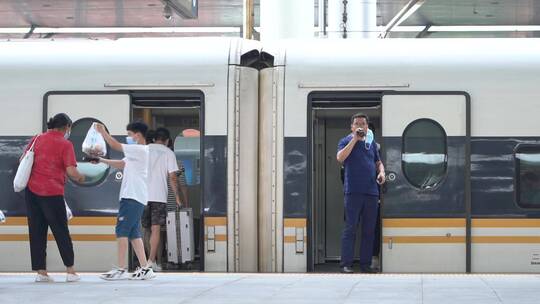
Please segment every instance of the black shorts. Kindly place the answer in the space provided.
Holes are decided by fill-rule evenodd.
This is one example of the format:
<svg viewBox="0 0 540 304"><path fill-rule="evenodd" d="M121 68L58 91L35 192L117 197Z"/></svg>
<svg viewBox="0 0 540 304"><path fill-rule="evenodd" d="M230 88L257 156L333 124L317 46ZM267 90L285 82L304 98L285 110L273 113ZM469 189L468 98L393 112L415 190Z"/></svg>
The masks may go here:
<svg viewBox="0 0 540 304"><path fill-rule="evenodd" d="M148 228L154 225L158 225L163 226L166 224L167 208L167 204L159 202L148 202L148 205L145 207L142 218L142 227Z"/></svg>

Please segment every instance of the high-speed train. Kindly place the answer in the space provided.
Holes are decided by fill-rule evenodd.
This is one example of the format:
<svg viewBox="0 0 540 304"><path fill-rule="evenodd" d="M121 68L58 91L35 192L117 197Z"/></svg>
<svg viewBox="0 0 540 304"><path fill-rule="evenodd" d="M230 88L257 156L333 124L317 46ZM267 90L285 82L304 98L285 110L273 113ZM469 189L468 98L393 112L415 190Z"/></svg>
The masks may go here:
<svg viewBox="0 0 540 304"><path fill-rule="evenodd" d="M13 192L12 181L20 154L31 136L44 131L46 118L63 111L73 119L72 137L81 171L88 177L84 185L68 180L65 197L75 216L69 223L75 249L76 267L82 271L106 271L115 260L116 247L114 229L122 171L84 162L80 146L91 123L100 120L117 138L123 138L128 121L143 120L153 127L168 127L175 136L175 153L188 172L189 205L194 209L197 265L201 271L242 272L304 272L337 270L343 221L343 192L336 155L338 141L350 132L350 116L361 111L369 116L386 170L387 182L381 190L380 258L382 272L506 273L540 272L540 88L540 39L410 39L286 41L264 44L250 40L217 38L146 39L41 41L0 41L0 208L8 218L0 227L0 271L30 271L30 260L23 194ZM51 234L49 238L48 269L57 271L63 268ZM181 135L188 129L197 129L201 134L196 146ZM109 158L122 157L111 150Z"/></svg>

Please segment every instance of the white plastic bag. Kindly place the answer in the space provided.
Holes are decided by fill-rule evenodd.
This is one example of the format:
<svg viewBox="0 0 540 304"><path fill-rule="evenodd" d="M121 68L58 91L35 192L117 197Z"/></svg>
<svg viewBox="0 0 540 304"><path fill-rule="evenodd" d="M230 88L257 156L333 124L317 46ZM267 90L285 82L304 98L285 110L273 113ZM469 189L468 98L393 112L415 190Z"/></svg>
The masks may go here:
<svg viewBox="0 0 540 304"><path fill-rule="evenodd" d="M66 211L67 220L69 221L70 220L73 218L73 214L72 211L68 205L65 199L64 199Z"/></svg>
<svg viewBox="0 0 540 304"><path fill-rule="evenodd" d="M6 220L6 218L3 212L0 210L0 223L4 223Z"/></svg>
<svg viewBox="0 0 540 304"><path fill-rule="evenodd" d="M25 189L28 183L31 173L33 165L34 159L34 146L36 141L39 136L39 134L34 140L29 150L25 152L25 154L19 164L15 177L13 181L14 191L19 192Z"/></svg>
<svg viewBox="0 0 540 304"><path fill-rule="evenodd" d="M96 157L101 157L107 154L106 144L104 139L100 133L95 129L95 123L93 123L88 131L86 136L82 144L82 150L85 154Z"/></svg>

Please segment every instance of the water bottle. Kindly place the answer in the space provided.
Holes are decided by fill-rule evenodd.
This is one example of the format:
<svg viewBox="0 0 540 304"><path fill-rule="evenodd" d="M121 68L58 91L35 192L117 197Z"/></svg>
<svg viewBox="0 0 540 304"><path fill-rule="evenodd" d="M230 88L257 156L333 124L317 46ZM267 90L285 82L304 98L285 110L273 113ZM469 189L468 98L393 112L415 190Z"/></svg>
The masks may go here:
<svg viewBox="0 0 540 304"><path fill-rule="evenodd" d="M374 140L374 135L371 129L368 129L368 130L365 141L365 146L367 150L369 150Z"/></svg>

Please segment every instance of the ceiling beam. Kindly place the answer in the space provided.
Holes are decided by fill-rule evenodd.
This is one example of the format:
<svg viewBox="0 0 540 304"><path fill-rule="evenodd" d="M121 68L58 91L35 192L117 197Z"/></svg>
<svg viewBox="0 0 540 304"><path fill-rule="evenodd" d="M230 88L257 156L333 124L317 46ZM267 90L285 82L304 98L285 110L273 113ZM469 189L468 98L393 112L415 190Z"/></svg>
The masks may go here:
<svg viewBox="0 0 540 304"><path fill-rule="evenodd" d="M415 38L425 38L429 36L430 34L429 29L433 26L431 25L426 25L424 29L420 32L417 34Z"/></svg>
<svg viewBox="0 0 540 304"><path fill-rule="evenodd" d="M220 34L227 33L240 33L241 31L240 27L60 27L56 28L52 27L40 27L36 26L32 33L37 34L47 34L51 33L56 34L95 34L134 33L216 33ZM0 34L28 34L32 27L1 28L0 26Z"/></svg>
<svg viewBox="0 0 540 304"><path fill-rule="evenodd" d="M253 39L254 23L254 0L243 0L243 26L242 31L244 40L245 39Z"/></svg>
<svg viewBox="0 0 540 304"><path fill-rule="evenodd" d="M379 34L379 38L386 38L390 32L393 28L398 26L411 16L415 12L425 3L425 0L410 0L390 21L386 26L383 32Z"/></svg>
<svg viewBox="0 0 540 304"><path fill-rule="evenodd" d="M36 28L37 27L33 24L32 24L29 31L24 35L23 39L27 39L31 37L34 32Z"/></svg>

